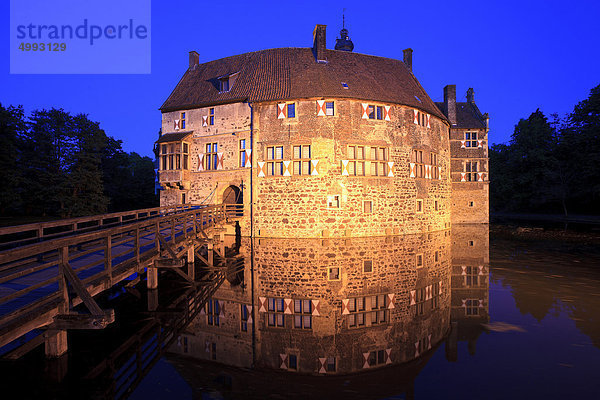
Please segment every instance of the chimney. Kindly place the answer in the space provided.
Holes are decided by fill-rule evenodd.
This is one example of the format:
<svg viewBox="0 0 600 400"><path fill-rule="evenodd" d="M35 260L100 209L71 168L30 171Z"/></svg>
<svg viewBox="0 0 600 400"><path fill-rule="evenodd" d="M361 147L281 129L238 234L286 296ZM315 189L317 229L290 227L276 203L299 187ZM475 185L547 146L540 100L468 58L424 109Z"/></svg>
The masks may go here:
<svg viewBox="0 0 600 400"><path fill-rule="evenodd" d="M486 111L483 116L485 122L486 130L486 134L489 130L489 120L490 118L488 113Z"/></svg>
<svg viewBox="0 0 600 400"><path fill-rule="evenodd" d="M195 69L196 66L199 65L199 54L195 51L190 51L189 54L189 69Z"/></svg>
<svg viewBox="0 0 600 400"><path fill-rule="evenodd" d="M467 102L472 103L474 102L474 90L473 88L469 88L466 95L467 101Z"/></svg>
<svg viewBox="0 0 600 400"><path fill-rule="evenodd" d="M315 56L317 62L323 61L322 62L326 61L325 53L326 47L326 25L321 25L317 24L313 32L313 52Z"/></svg>
<svg viewBox="0 0 600 400"><path fill-rule="evenodd" d="M446 113L447 116L450 121L451 125L457 125L456 110L456 85L448 85L444 87L444 101Z"/></svg>
<svg viewBox="0 0 600 400"><path fill-rule="evenodd" d="M403 61L409 70L412 72L412 56L413 50L410 48L408 48L403 50Z"/></svg>

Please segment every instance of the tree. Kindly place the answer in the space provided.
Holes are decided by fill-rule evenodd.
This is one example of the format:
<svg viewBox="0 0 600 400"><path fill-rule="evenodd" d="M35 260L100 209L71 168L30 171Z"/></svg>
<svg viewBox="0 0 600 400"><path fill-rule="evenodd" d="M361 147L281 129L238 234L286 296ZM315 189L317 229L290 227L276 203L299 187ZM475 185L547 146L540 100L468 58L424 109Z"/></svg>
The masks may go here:
<svg viewBox="0 0 600 400"><path fill-rule="evenodd" d="M0 191L0 215L5 216L13 213L20 208L22 201L22 190L21 190L23 178L22 171L20 167L23 136L26 130L26 124L24 114L23 106L15 107L11 106L4 108L0 103L0 150L0 181L3 187Z"/></svg>

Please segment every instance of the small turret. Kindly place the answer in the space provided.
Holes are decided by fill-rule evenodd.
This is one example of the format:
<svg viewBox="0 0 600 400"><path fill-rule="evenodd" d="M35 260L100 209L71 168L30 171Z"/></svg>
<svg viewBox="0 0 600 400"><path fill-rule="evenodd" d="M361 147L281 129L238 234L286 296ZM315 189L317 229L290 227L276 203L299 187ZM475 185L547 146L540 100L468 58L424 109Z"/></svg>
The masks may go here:
<svg viewBox="0 0 600 400"><path fill-rule="evenodd" d="M345 27L345 15L343 18L343 27L341 31L340 32L340 38L336 39L335 50L338 50L352 52L354 48L353 42L350 40L348 31Z"/></svg>

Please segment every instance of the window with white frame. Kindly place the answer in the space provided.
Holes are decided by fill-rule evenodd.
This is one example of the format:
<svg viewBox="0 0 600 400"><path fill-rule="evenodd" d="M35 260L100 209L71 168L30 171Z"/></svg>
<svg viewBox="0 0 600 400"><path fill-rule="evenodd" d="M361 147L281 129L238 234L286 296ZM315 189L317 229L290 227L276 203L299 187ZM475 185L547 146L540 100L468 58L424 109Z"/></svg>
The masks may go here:
<svg viewBox="0 0 600 400"><path fill-rule="evenodd" d="M267 322L268 326L273 327L285 327L284 308L284 298L267 298L267 305L268 307L267 312Z"/></svg>
<svg viewBox="0 0 600 400"><path fill-rule="evenodd" d="M294 324L294 328L301 329L312 329L312 301L307 299L293 299L294 306L293 311Z"/></svg>
<svg viewBox="0 0 600 400"><path fill-rule="evenodd" d="M171 143L167 143L161 144L159 157L161 161L160 164L161 170L185 170L189 169L189 144L184 142L173 142Z"/></svg>
<svg viewBox="0 0 600 400"><path fill-rule="evenodd" d="M283 175L283 146L267 146L267 175L274 176L278 176Z"/></svg>
<svg viewBox="0 0 600 400"><path fill-rule="evenodd" d="M334 116L334 102L332 101L326 101L325 104L325 115L328 116Z"/></svg>
<svg viewBox="0 0 600 400"><path fill-rule="evenodd" d="M204 170L216 170L218 165L218 143L208 143L204 146L206 150L204 158Z"/></svg>
<svg viewBox="0 0 600 400"><path fill-rule="evenodd" d="M465 132L465 147L471 148L475 148L478 147L477 132Z"/></svg>
<svg viewBox="0 0 600 400"><path fill-rule="evenodd" d="M292 159L293 167L293 175L309 175L312 173L311 154L311 145L305 144L307 145L293 145L292 148L293 161Z"/></svg>

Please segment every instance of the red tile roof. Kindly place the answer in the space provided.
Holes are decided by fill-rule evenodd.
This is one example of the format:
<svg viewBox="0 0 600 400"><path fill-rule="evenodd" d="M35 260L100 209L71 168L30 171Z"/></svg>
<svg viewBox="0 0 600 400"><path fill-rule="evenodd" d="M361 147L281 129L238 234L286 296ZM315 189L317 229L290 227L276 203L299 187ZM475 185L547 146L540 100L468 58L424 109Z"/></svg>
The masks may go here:
<svg viewBox="0 0 600 400"><path fill-rule="evenodd" d="M351 98L368 101L374 101L401 104L417 108L441 118L446 119L430 98L414 76L402 61L344 51L326 50L327 63L317 63L311 48L281 48L258 51L207 62L187 71L169 97L160 108L162 112L166 112L241 101L257 102L319 97ZM229 92L220 93L218 77L239 73ZM348 89L343 89L342 82L348 83Z"/></svg>

